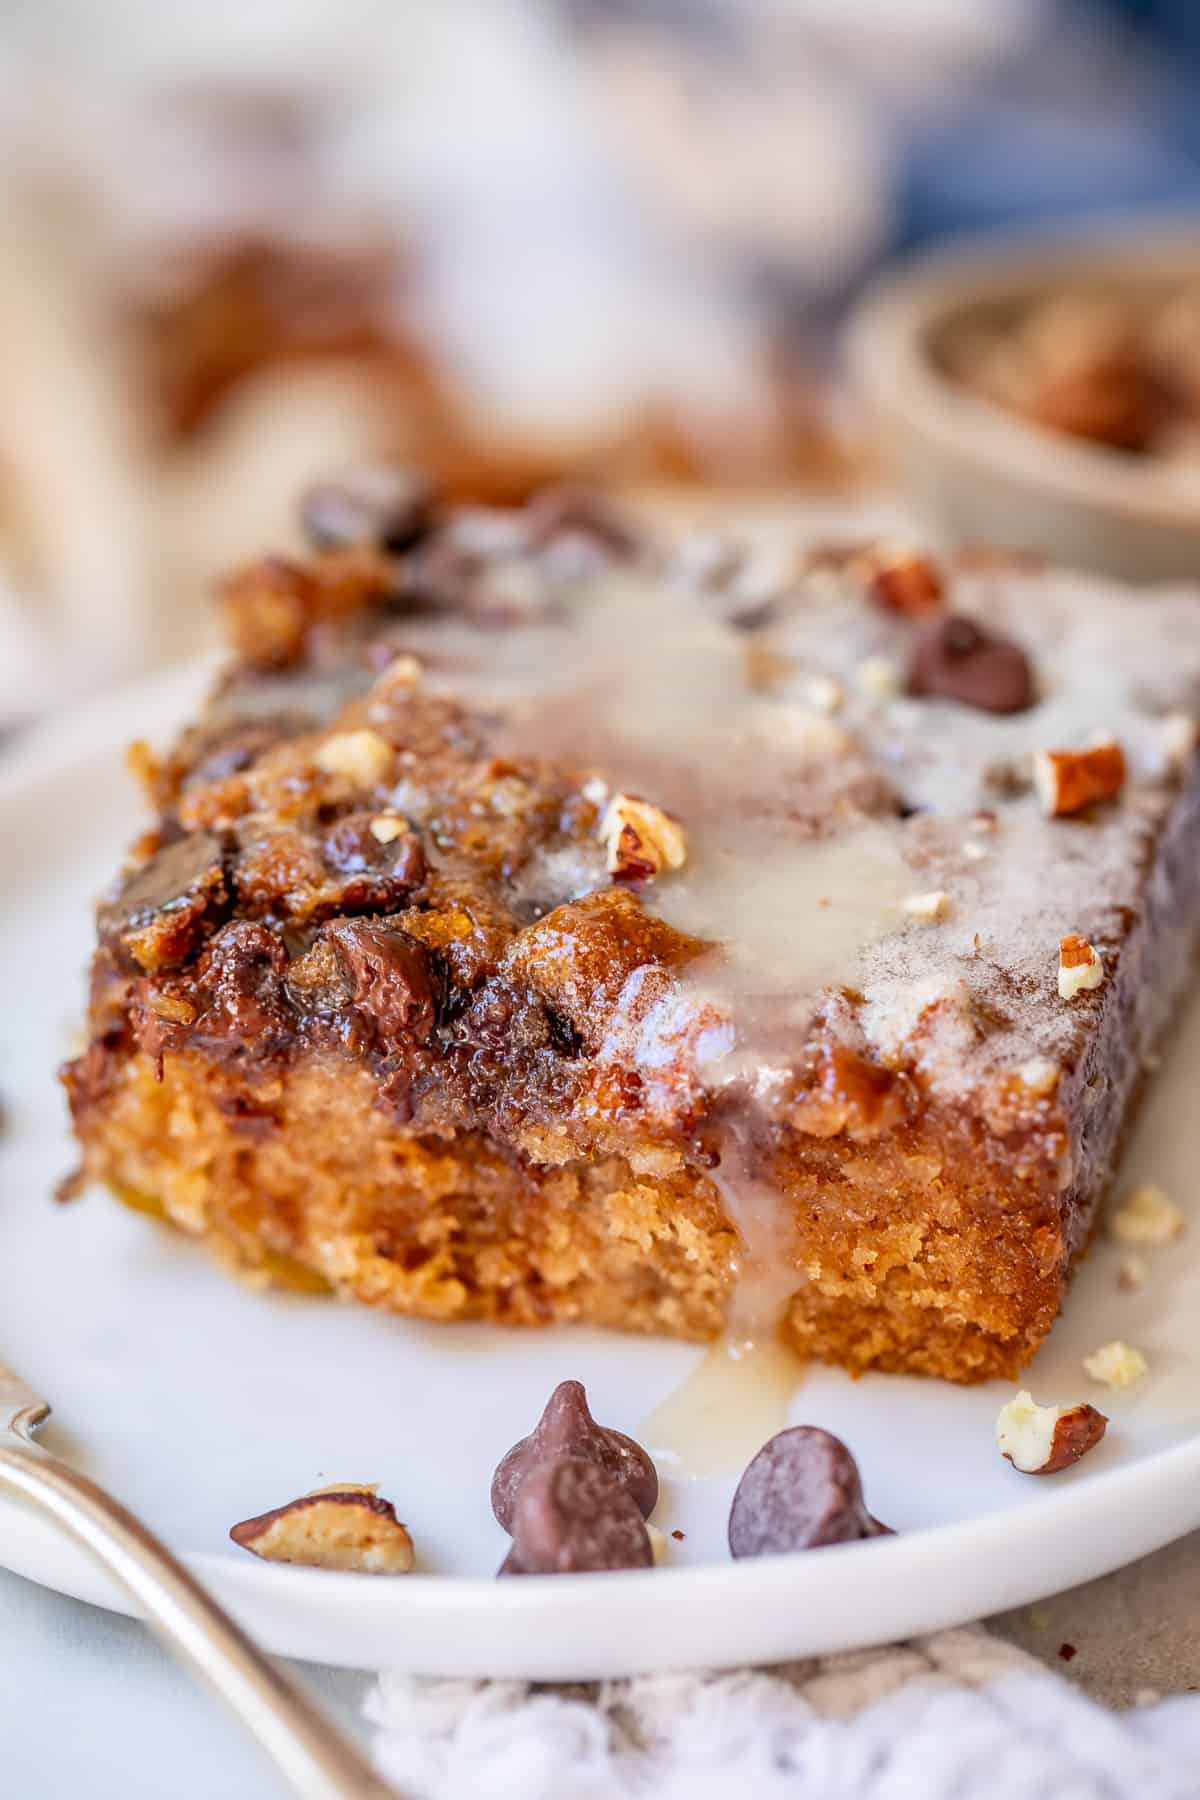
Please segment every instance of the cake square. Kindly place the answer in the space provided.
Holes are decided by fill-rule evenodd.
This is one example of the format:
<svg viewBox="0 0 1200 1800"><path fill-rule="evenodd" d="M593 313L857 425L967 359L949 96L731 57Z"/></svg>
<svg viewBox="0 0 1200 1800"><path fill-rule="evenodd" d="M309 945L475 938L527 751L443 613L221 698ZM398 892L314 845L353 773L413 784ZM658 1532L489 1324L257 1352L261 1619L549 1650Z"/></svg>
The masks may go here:
<svg viewBox="0 0 1200 1800"><path fill-rule="evenodd" d="M234 656L204 715L161 761L139 752L157 819L100 909L87 1049L64 1072L86 1174L198 1237L252 1281L291 1281L406 1314L530 1325L569 1319L694 1339L780 1330L801 1352L849 1367L914 1370L964 1382L1018 1372L1049 1331L1088 1239L1146 1068L1190 970L1200 929L1199 599L1190 591L1133 592L1010 557L923 555L901 544L744 546L713 537L665 547L595 496L564 488L514 511L430 506L397 535L360 503L341 509L356 537L243 570L223 591Z"/></svg>

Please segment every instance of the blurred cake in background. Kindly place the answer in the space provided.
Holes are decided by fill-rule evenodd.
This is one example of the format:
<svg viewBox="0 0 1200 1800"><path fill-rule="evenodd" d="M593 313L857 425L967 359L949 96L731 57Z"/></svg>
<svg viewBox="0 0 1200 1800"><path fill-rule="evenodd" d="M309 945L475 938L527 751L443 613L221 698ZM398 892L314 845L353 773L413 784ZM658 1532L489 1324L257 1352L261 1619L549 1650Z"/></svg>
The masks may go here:
<svg viewBox="0 0 1200 1800"><path fill-rule="evenodd" d="M207 627L200 597L216 571L291 531L293 493L337 463L384 457L419 462L455 497L514 500L551 477L773 486L846 474L823 369L837 303L891 234L894 133L903 108L938 102L1009 41L1005 0L982 0L965 22L926 0L903 0L883 37L861 7L723 0L641 5L637 0L391 0L263 0L246 10L114 0L99 13L76 0L12 0L0 45L0 197L25 219L48 304L38 331L74 334L62 365L75 370L86 401L45 381L46 441L71 440L59 477L50 456L19 487L51 574L49 612L74 665L95 681L191 648ZM104 591L50 540L76 509L88 466L97 477L97 517L120 516L104 555L121 566ZM0 467L24 458L24 426L0 420ZM44 570L33 572L28 592L47 592ZM18 331L0 356L24 356Z"/></svg>

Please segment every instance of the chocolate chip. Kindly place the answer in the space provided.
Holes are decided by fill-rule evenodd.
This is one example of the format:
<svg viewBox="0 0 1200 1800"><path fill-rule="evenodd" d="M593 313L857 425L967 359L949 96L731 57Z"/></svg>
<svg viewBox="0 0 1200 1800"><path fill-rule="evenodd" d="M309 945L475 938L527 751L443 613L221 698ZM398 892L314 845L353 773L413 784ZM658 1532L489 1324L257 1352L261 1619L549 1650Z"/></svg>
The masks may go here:
<svg viewBox="0 0 1200 1800"><path fill-rule="evenodd" d="M366 913L383 914L398 911L426 879L427 865L420 837L402 821L368 811L350 814L337 821L326 834L322 845L324 862L341 879L328 884L332 897L318 908L317 916Z"/></svg>
<svg viewBox="0 0 1200 1800"><path fill-rule="evenodd" d="M100 909L98 924L101 940L141 969L151 973L181 966L216 928L229 902L220 844L211 834L200 832L181 837L159 851L126 882L117 898Z"/></svg>
<svg viewBox="0 0 1200 1800"><path fill-rule="evenodd" d="M492 1483L491 1498L494 1515L504 1528L511 1531L517 1495L534 1469L546 1461L565 1456L585 1460L606 1471L628 1489L644 1518L651 1514L658 1499L658 1476L651 1458L641 1446L621 1432L598 1425L590 1413L584 1386L576 1380L562 1381L553 1392L534 1431L511 1448L498 1465Z"/></svg>
<svg viewBox="0 0 1200 1800"><path fill-rule="evenodd" d="M425 955L420 945L398 928L365 920L337 920L324 929L343 960L351 983L351 1002L357 1011L373 1028L378 1047L388 1055L401 1054L425 1042L433 1030L436 1013L433 990Z"/></svg>
<svg viewBox="0 0 1200 1800"><path fill-rule="evenodd" d="M565 483L538 491L528 503L524 513L531 545L541 549L569 539L580 548L581 561L589 548L593 563L599 550L603 560L629 560L636 554L640 545L639 535L630 522L604 495L588 487Z"/></svg>
<svg viewBox="0 0 1200 1800"><path fill-rule="evenodd" d="M225 780L251 766L259 757L278 743L291 732L304 729L307 721L291 721L286 716L275 720L253 722L224 729L207 741L187 774L184 785L188 789Z"/></svg>
<svg viewBox="0 0 1200 1800"><path fill-rule="evenodd" d="M522 1482L512 1515L513 1546L500 1574L551 1574L653 1567L653 1551L639 1505L619 1477L585 1458L565 1456L539 1464Z"/></svg>
<svg viewBox="0 0 1200 1800"><path fill-rule="evenodd" d="M282 988L288 960L282 941L263 924L237 920L224 927L213 939L198 970L201 1011L193 1030L213 1047L224 1046L260 1054L268 1054L275 1040L290 1027Z"/></svg>
<svg viewBox="0 0 1200 1800"><path fill-rule="evenodd" d="M338 479L310 486L300 501L300 518L304 531L315 548L325 550L365 545L398 552L413 546L430 528L434 495L432 484L417 470L375 464L350 471Z"/></svg>
<svg viewBox="0 0 1200 1800"><path fill-rule="evenodd" d="M841 1440L818 1427L803 1426L783 1430L768 1441L751 1462L740 1480L731 1508L728 1532L729 1548L734 1558L789 1552L892 1534L866 1510L857 1464Z"/></svg>
<svg viewBox="0 0 1200 1800"><path fill-rule="evenodd" d="M1011 714L1032 707L1036 698L1031 666L1023 650L1011 640L992 634L972 619L959 615L950 615L923 626L914 642L907 689L914 695L937 695L993 714Z"/></svg>

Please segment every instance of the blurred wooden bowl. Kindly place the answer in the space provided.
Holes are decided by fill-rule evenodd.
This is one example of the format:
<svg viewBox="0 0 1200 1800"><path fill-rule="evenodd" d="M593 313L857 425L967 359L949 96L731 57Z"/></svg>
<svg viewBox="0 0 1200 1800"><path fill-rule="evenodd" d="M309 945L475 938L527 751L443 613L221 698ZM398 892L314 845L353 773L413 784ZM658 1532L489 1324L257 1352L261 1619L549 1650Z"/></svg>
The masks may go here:
<svg viewBox="0 0 1200 1800"><path fill-rule="evenodd" d="M1200 279L1200 221L1125 227L1055 240L1046 237L960 249L915 260L882 276L864 295L849 320L845 342L851 381L877 435L881 452L918 504L955 540L1027 550L1137 581L1200 576L1200 463L1124 453L1040 426L966 390L943 371L938 358L950 335L977 321L996 320L1064 287L1151 296Z"/></svg>

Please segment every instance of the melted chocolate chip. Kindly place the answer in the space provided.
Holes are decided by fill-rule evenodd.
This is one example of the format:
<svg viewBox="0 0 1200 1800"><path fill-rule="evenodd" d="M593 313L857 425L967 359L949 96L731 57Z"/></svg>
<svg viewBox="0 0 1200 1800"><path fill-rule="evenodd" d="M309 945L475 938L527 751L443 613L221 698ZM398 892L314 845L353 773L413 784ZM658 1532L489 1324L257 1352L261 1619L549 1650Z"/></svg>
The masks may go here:
<svg viewBox="0 0 1200 1800"><path fill-rule="evenodd" d="M397 552L413 546L431 527L434 492L431 483L417 470L385 466L368 466L349 472L339 479L314 485L303 495L300 506L301 525L314 548L325 550L365 545Z"/></svg>
<svg viewBox="0 0 1200 1800"><path fill-rule="evenodd" d="M935 695L995 714L1009 714L1029 709L1036 699L1031 665L1023 650L1013 641L991 633L974 620L961 615L948 615L923 626L914 642L907 689L914 695Z"/></svg>
<svg viewBox="0 0 1200 1800"><path fill-rule="evenodd" d="M194 1030L212 1047L223 1046L266 1055L289 1026L283 985L288 959L281 939L262 924L238 920L224 927L211 942L199 969L202 1009Z"/></svg>
<svg viewBox="0 0 1200 1800"><path fill-rule="evenodd" d="M345 1012L352 1004L355 984L345 960L324 932L320 932L310 947L291 962L286 979L286 989L289 1000L302 1016L314 1019Z"/></svg>
<svg viewBox="0 0 1200 1800"><path fill-rule="evenodd" d="M563 1456L541 1464L526 1477L516 1498L512 1520L513 1546L500 1574L551 1574L653 1567L653 1553L648 1532L636 1501L619 1477L584 1457Z"/></svg>
<svg viewBox="0 0 1200 1800"><path fill-rule="evenodd" d="M436 1011L433 990L424 951L417 942L395 927L365 920L339 920L326 927L326 933L342 958L351 984L351 1001L357 1012L372 1025L378 1048L388 1055L402 1054L426 1042L435 1025Z"/></svg>
<svg viewBox="0 0 1200 1800"><path fill-rule="evenodd" d="M383 876L391 886L406 895L425 879L426 865L420 837L403 820L381 819L379 814L367 811L346 815L335 823L325 835L323 846L324 859L332 870L345 874L369 873ZM380 838L378 828L388 832L398 827L397 835Z"/></svg>
<svg viewBox="0 0 1200 1800"><path fill-rule="evenodd" d="M229 903L220 844L212 835L202 832L181 837L161 850L130 877L116 899L102 908L99 915L100 941L122 954L126 962L150 973L178 967L187 961L216 927Z"/></svg>
<svg viewBox="0 0 1200 1800"><path fill-rule="evenodd" d="M305 729L310 721L284 714L277 719L251 722L225 729L208 742L189 771L184 784L189 789L224 780L247 769L263 754L293 732Z"/></svg>
<svg viewBox="0 0 1200 1800"><path fill-rule="evenodd" d="M636 1442L623 1433L598 1425L591 1415L583 1385L577 1381L564 1381L555 1388L534 1431L508 1451L495 1471L491 1492L493 1512L499 1523L511 1532L517 1497L532 1472L542 1464L564 1456L586 1461L605 1471L627 1489L645 1518L652 1512L658 1497L658 1476L651 1458Z"/></svg>
<svg viewBox="0 0 1200 1800"><path fill-rule="evenodd" d="M837 1437L817 1427L802 1426L781 1431L768 1441L749 1464L738 1485L730 1512L728 1539L733 1558L803 1550L892 1533L866 1510L857 1462Z"/></svg>

